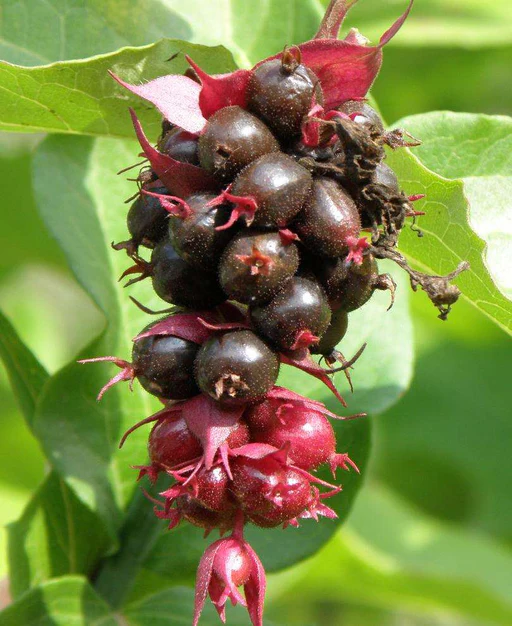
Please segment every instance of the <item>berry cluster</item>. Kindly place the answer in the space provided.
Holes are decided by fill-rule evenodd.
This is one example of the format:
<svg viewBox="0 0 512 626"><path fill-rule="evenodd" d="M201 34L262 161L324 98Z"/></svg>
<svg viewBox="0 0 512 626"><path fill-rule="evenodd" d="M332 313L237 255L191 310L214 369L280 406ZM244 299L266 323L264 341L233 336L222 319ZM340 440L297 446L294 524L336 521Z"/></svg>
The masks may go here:
<svg viewBox="0 0 512 626"><path fill-rule="evenodd" d="M227 75L209 76L191 60L185 76L169 76L138 86L119 83L156 105L165 116L156 149L148 142L133 111L132 120L148 166L139 174L139 192L126 217L130 238L113 247L126 250L135 263L123 273L131 284L150 277L156 294L175 307L170 315L149 325L135 338L131 363L111 356L89 361L112 361L122 369L99 394L121 380L137 380L146 391L162 400L165 408L130 428L121 441L142 424L154 423L149 436L149 464L137 468L154 483L162 473L170 482L154 501L156 516L168 520L171 529L183 520L206 530L232 534L211 544L199 564L194 626L208 593L224 620L226 599L246 605L254 626L261 626L265 577L258 557L243 538L243 524L251 523L263 528L297 526L300 519L337 516L323 501L342 489L319 478L314 471L327 463L335 477L337 469L358 468L346 453L337 453L334 432L328 418L338 418L321 404L276 385L281 362L301 369L323 381L346 407L330 376L336 371L347 371L361 351L350 362L336 349L347 330L348 314L366 303L376 289L389 289L393 302L395 285L389 274L379 274L376 258L392 258L410 273L414 286L420 284L445 316L459 292L444 277L427 277L410 269L395 247L406 218L418 215L411 204L419 197L407 197L400 189L394 172L384 163L384 146L412 145L400 130L386 132L378 114L363 99L378 69L380 48L372 48L355 32L342 42L334 39L346 11L345 4L333 0L316 39L260 63L252 70L240 70ZM140 247L152 250L150 261L141 256ZM403 21L404 15L385 36L391 37ZM312 358L312 354L322 356L325 367ZM353 81L350 88L335 81ZM245 597L237 589L244 585Z"/></svg>

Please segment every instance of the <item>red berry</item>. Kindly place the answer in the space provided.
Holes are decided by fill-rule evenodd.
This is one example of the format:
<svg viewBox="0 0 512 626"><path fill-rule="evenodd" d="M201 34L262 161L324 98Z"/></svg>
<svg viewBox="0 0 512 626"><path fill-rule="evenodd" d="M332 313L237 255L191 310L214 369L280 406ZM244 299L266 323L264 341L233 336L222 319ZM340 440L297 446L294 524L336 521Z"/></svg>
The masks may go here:
<svg viewBox="0 0 512 626"><path fill-rule="evenodd" d="M306 509L312 497L311 488L308 480L298 472L269 458L255 459L244 457L237 457L230 463L233 476L232 490L242 509L252 522L263 527L274 527L294 518Z"/></svg>
<svg viewBox="0 0 512 626"><path fill-rule="evenodd" d="M175 413L170 416L158 421L152 429L149 437L148 448L150 459L153 465L158 467L171 468L191 461L202 455L203 451L200 442L193 434L188 427L186 421L181 413Z"/></svg>

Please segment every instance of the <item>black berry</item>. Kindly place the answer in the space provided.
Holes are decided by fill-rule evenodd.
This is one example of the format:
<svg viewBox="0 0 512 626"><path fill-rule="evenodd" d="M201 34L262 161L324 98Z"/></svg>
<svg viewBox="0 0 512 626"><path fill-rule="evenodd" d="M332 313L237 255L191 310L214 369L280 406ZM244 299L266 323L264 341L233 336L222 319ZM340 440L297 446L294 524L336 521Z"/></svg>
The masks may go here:
<svg viewBox="0 0 512 626"><path fill-rule="evenodd" d="M338 109L338 110L351 116L355 122L368 128L369 130L378 132L380 135L384 130L384 126L382 120L377 112L369 105L367 103L355 100L349 100L342 104Z"/></svg>
<svg viewBox="0 0 512 626"><path fill-rule="evenodd" d="M254 333L248 330L241 330L213 336L199 350L195 363L195 373L197 382L202 391L226 405L241 405L264 398L275 382L279 371L279 360L276 354Z"/></svg>
<svg viewBox="0 0 512 626"><path fill-rule="evenodd" d="M186 202L191 211L189 214L171 215L169 221L169 238L175 250L179 256L192 265L207 271L214 271L224 248L230 240L233 234L233 230L216 230L217 227L223 224L229 219L230 210L227 206L210 207L206 204L216 196L209 194L195 194L186 198Z"/></svg>
<svg viewBox="0 0 512 626"><path fill-rule="evenodd" d="M311 108L313 103L323 103L321 88L316 75L309 69L301 63L296 49L289 49L284 52L281 58L267 61L258 66L253 72L248 85L249 108L266 122L275 133L281 137L289 139L300 134L302 121Z"/></svg>
<svg viewBox="0 0 512 626"><path fill-rule="evenodd" d="M283 243L280 233L245 230L237 234L225 250L219 265L219 279L222 288L231 298L245 304L257 304L265 302L271 299L287 280L293 276L298 268L299 258L297 247L293 242Z"/></svg>
<svg viewBox="0 0 512 626"><path fill-rule="evenodd" d="M209 309L221 303L226 300L226 296L218 284L216 275L194 267L186 262L177 253L167 238L159 243L153 251L151 259L153 288L159 297L169 303L188 308Z"/></svg>
<svg viewBox="0 0 512 626"><path fill-rule="evenodd" d="M355 203L346 191L335 181L329 178L319 178L314 180L312 197L307 201L295 223L295 229L304 243L314 252L333 257L340 256L347 252L351 240L358 237L361 226L359 214Z"/></svg>
<svg viewBox="0 0 512 626"><path fill-rule="evenodd" d="M164 237L167 231L169 213L161 206L160 201L156 197L141 193L131 206L128 212L127 219L127 224L133 243L136 247L141 245L152 248ZM168 192L165 187L150 188L152 193L167 194Z"/></svg>
<svg viewBox="0 0 512 626"><path fill-rule="evenodd" d="M198 146L198 137L179 128L175 128L166 132L161 138L158 143L158 147L159 151L169 156L178 161L188 163L195 165L199 165Z"/></svg>
<svg viewBox="0 0 512 626"><path fill-rule="evenodd" d="M134 342L132 354L133 365L140 383L148 392L161 398L178 400L188 398L198 393L198 389L193 378L193 364L199 348L199 344L173 336L160 336L156 335L142 338Z"/></svg>
<svg viewBox="0 0 512 626"><path fill-rule="evenodd" d="M251 196L256 202L258 206L250 225L267 228L284 227L299 213L310 193L312 184L312 178L310 173L289 156L282 153L273 153L262 156L244 169L236 178L231 189L231 193L236 196Z"/></svg>
<svg viewBox="0 0 512 626"><path fill-rule="evenodd" d="M348 269L344 278L342 269L343 261L339 260L337 266L333 271L329 280L323 283L326 292L331 306L333 310L341 309L348 312L358 309L368 301L374 292L378 278L378 268L375 259L372 254L368 254L363 257L363 261L361 265L352 264Z"/></svg>
<svg viewBox="0 0 512 626"><path fill-rule="evenodd" d="M331 355L336 347L341 341L345 335L348 327L348 315L344 310L340 309L332 314L331 321L327 329L320 339L319 343L311 347L311 352L314 354L320 354L327 357Z"/></svg>
<svg viewBox="0 0 512 626"><path fill-rule="evenodd" d="M224 182L229 182L245 167L264 154L280 151L279 144L265 124L259 119L247 111L237 106L230 106L220 110L210 117L204 133L199 140L199 158L201 166Z"/></svg>
<svg viewBox="0 0 512 626"><path fill-rule="evenodd" d="M278 294L266 305L250 308L251 319L257 331L264 337L273 343L277 348L285 350L292 350L303 347L307 347L318 340L326 330L331 318L331 312L325 294L317 282L306 278L296 277L287 282Z"/></svg>

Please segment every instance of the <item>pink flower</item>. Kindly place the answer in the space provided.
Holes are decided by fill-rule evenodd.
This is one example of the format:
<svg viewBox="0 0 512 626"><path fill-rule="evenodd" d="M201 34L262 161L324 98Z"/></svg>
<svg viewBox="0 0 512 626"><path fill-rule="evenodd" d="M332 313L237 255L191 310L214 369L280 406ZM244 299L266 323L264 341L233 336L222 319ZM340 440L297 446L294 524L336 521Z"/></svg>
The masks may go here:
<svg viewBox="0 0 512 626"><path fill-rule="evenodd" d="M194 619L193 626L197 626L207 595L209 595L222 621L225 622L225 606L228 599L235 605L239 603L243 606L247 607L253 626L263 626L263 608L266 583L264 568L256 553L243 538L243 516L239 514L235 528L231 536L217 541L208 547L200 561L197 573ZM244 589L245 597L238 591L242 585Z"/></svg>

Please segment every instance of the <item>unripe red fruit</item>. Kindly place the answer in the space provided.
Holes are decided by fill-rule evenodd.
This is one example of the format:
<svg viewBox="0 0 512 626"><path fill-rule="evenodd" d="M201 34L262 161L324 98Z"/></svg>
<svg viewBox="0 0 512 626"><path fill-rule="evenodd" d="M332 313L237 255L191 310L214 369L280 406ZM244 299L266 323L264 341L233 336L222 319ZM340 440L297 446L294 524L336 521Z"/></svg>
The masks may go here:
<svg viewBox="0 0 512 626"><path fill-rule="evenodd" d="M305 510L312 497L310 484L306 478L296 471L267 458L261 459L252 459L244 457L237 457L230 463L233 476L232 490L242 509L252 522L259 526L266 527L275 527L295 517Z"/></svg>
<svg viewBox="0 0 512 626"><path fill-rule="evenodd" d="M209 118L206 128L199 140L199 157L201 166L224 182L229 182L245 167L263 155L273 152L278 152L280 148L278 142L264 123L252 114L237 106L230 106L221 109Z"/></svg>
<svg viewBox="0 0 512 626"><path fill-rule="evenodd" d="M306 246L316 253L332 257L342 256L348 249L347 239L358 237L361 225L358 209L349 194L333 179L325 178L314 179L312 197L306 203L295 223L295 229Z"/></svg>
<svg viewBox="0 0 512 626"><path fill-rule="evenodd" d="M141 193L131 206L128 212L127 219L127 226L131 236L132 241L135 246L142 245L146 247L152 248L166 235L169 214L161 205L158 199L153 196ZM166 187L157 187L150 190L155 193L168 194Z"/></svg>
<svg viewBox="0 0 512 626"><path fill-rule="evenodd" d="M172 468L183 463L187 463L202 455L203 451L200 442L190 430L184 418L181 413L177 413L158 421L154 426L151 431L148 442L149 457L153 465L160 467Z"/></svg>
<svg viewBox="0 0 512 626"><path fill-rule="evenodd" d="M295 345L300 333L307 331L317 337L321 337L328 327L331 317L331 312L325 295L321 287L316 281L300 277L293 277L285 285L269 303L259 306L251 307L250 312L251 319L257 331L280 349L290 350L300 346Z"/></svg>
<svg viewBox="0 0 512 626"><path fill-rule="evenodd" d="M186 202L192 213L183 217L178 215L171 215L169 221L169 239L178 255L188 263L200 269L211 272L215 267L225 247L233 235L233 230L216 230L217 226L224 224L229 218L230 208L222 205L216 208L208 207L207 203L213 199L216 195L203 193L204 194L195 194L186 198Z"/></svg>
<svg viewBox="0 0 512 626"><path fill-rule="evenodd" d="M298 267L299 261L299 256L297 247L294 243L284 244L279 233L250 230L244 230L233 238L232 242L226 248L219 264L219 275L220 285L230 298L245 304L258 304L270 300L288 279L294 275Z"/></svg>
<svg viewBox="0 0 512 626"><path fill-rule="evenodd" d="M313 103L315 94L315 103L323 103L323 98L318 79L314 73L295 58L292 51L286 50L281 58L267 61L258 66L252 73L248 85L249 109L264 120L276 134L283 138L289 139L300 134L302 121L309 111Z"/></svg>
<svg viewBox="0 0 512 626"><path fill-rule="evenodd" d="M335 452L336 441L333 429L327 418L319 412L300 406L281 407L282 405L271 400L267 400L247 411L245 415L250 428L253 440L271 445L277 448L282 448L286 443L290 443L289 456L295 466L308 471L317 468L328 460Z"/></svg>
<svg viewBox="0 0 512 626"><path fill-rule="evenodd" d="M199 165L198 146L198 137L188 132L178 128L174 128L163 135L157 145L159 151L169 156L178 161L188 163L195 165Z"/></svg>
<svg viewBox="0 0 512 626"><path fill-rule="evenodd" d="M210 510L218 512L224 512L228 511L234 507L234 503L230 498L228 487L230 480L225 469L219 465L210 469L202 468L196 475L196 481L197 492L194 496L194 499L203 506Z"/></svg>
<svg viewBox="0 0 512 626"><path fill-rule="evenodd" d="M340 272L338 281L335 273L324 285L330 303L334 310L342 310L348 312L354 311L362 306L370 299L373 294L378 276L378 268L376 260L372 254L368 254L363 257L363 261L361 265L352 264L348 270L345 278L342 277L342 273Z"/></svg>
<svg viewBox="0 0 512 626"><path fill-rule="evenodd" d="M214 307L226 300L226 296L220 287L215 275L192 266L185 261L177 254L167 237L159 243L153 251L151 259L152 267L152 277L153 287L158 296L169 303L189 308L206 309Z"/></svg>
<svg viewBox="0 0 512 626"><path fill-rule="evenodd" d="M335 348L341 341L347 332L348 326L348 315L344 310L340 309L332 313L331 321L327 329L321 338L318 344L311 346L311 353L316 354L320 354L324 356L330 356Z"/></svg>
<svg viewBox="0 0 512 626"><path fill-rule="evenodd" d="M312 176L308 171L289 156L282 153L273 153L262 156L244 169L236 178L231 189L231 193L236 196L251 196L256 202L258 207L255 213L251 225L255 227L270 228L281 228L285 226L299 213L311 191L312 183Z"/></svg>
<svg viewBox="0 0 512 626"><path fill-rule="evenodd" d="M135 340L132 352L132 363L138 379L140 383L146 391L161 398L177 400L185 399L197 394L199 390L193 377L193 365L200 345L174 336L162 336L154 335ZM150 326L143 330L149 330Z"/></svg>
<svg viewBox="0 0 512 626"><path fill-rule="evenodd" d="M235 551L233 550L229 556L229 576L230 580L234 586L238 587L245 584L248 580L253 570L253 561L247 551L240 546ZM222 559L219 563L215 558L214 560L212 578L210 582L210 586L217 584L222 590L225 586L226 567Z"/></svg>
<svg viewBox="0 0 512 626"><path fill-rule="evenodd" d="M275 383L279 370L279 358L253 331L241 330L213 336L199 350L195 363L195 374L197 382L201 390L215 399L226 405L238 406L261 399L265 396Z"/></svg>

